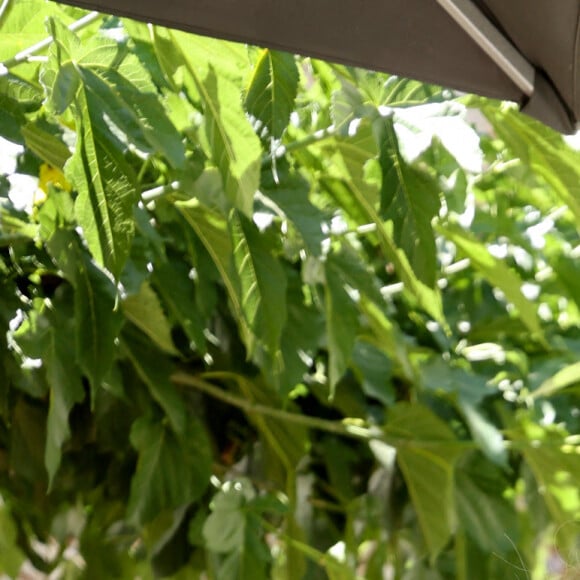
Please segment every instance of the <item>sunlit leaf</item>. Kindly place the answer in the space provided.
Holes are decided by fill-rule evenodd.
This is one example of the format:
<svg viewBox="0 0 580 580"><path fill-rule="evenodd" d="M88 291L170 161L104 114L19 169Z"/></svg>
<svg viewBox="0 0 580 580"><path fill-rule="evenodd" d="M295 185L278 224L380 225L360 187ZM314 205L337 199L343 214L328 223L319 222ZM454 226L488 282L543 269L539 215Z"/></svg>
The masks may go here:
<svg viewBox="0 0 580 580"><path fill-rule="evenodd" d="M375 124L380 135L381 148L379 158L382 170L381 213L384 219L393 221L395 243L404 250L411 266L419 279L430 287L434 287L436 279L436 259L435 236L431 223L437 215L440 206L439 191L437 185L428 174L408 164L402 157L392 119L384 119L381 124Z"/></svg>
<svg viewBox="0 0 580 580"><path fill-rule="evenodd" d="M122 303L123 312L127 318L141 330L163 351L170 354L176 354L171 335L171 327L157 295L148 282L144 282L142 285L138 294L128 296Z"/></svg>
<svg viewBox="0 0 580 580"><path fill-rule="evenodd" d="M205 134L208 146L208 153L219 170L222 177L224 189L233 207L237 208L247 215L251 215L254 197L259 185L260 161L261 148L258 139L243 111L238 87L222 72L223 61L210 57L203 66L197 59L198 55L196 50L188 51L189 44L195 39L180 32L171 32L170 36L175 50L179 53L180 61L195 84L200 97L204 113Z"/></svg>
<svg viewBox="0 0 580 580"><path fill-rule="evenodd" d="M281 138L290 119L297 93L299 76L295 58L292 54L265 49L261 53L255 66L246 97L246 107L249 113L261 122L263 126L267 128L269 136L275 139Z"/></svg>

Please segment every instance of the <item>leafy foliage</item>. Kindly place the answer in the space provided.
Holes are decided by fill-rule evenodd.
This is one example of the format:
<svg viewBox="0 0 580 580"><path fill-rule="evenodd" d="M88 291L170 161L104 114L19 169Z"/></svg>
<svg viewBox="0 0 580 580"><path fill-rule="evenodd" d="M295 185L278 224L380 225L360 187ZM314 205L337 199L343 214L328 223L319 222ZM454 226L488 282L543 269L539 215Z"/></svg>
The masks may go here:
<svg viewBox="0 0 580 580"><path fill-rule="evenodd" d="M550 130L520 115L512 107L385 75L105 17L90 20L74 33L67 27L85 13L42 0L9 2L0 22L0 147L16 151L14 167L5 167L0 182L0 573L13 577L30 568L60 577L287 578L443 578L561 577L577 568L580 462L578 402L580 335L580 288L578 278L580 154ZM12 57L47 36L53 37L40 59ZM469 122L479 115L489 122L481 131Z"/></svg>

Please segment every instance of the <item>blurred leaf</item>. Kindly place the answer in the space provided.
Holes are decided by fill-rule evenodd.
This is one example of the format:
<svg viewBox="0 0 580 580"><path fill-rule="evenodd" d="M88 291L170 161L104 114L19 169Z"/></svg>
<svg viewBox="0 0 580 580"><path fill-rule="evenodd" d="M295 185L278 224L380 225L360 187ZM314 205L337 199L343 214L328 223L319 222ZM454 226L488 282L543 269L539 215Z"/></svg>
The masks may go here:
<svg viewBox="0 0 580 580"><path fill-rule="evenodd" d="M195 232L213 261L222 279L232 305L233 311L238 323L241 327L242 335L249 344L253 344L255 340L243 309L242 300L240 293L240 281L233 262L233 245L226 218L217 212L203 206L196 200L176 204L187 222Z"/></svg>
<svg viewBox="0 0 580 580"><path fill-rule="evenodd" d="M70 287L60 289L54 297L50 306L39 306L40 310L33 312L25 325L20 328L16 336L20 345L30 357L41 357L46 370L46 378L49 390L49 407L46 431L45 452L45 464L49 477L49 487L53 484L55 477L61 462L63 444L70 438L69 414L76 403L80 403L86 397L80 370L74 355L77 349L72 293Z"/></svg>
<svg viewBox="0 0 580 580"><path fill-rule="evenodd" d="M116 307L117 294L115 286L107 275L94 265L86 253L80 246L77 238L64 231L58 231L48 243L49 250L75 289L74 300L74 308L76 327L76 354L79 364L90 380L94 395L111 366L115 350L115 342L121 328L122 318Z"/></svg>
<svg viewBox="0 0 580 580"><path fill-rule="evenodd" d="M498 135L514 153L517 157L521 159L551 187L561 200L574 214L577 222L580 222L580 153L567 146L562 136L541 123L507 108L492 107L482 103L482 108Z"/></svg>
<svg viewBox="0 0 580 580"><path fill-rule="evenodd" d="M537 428L531 428L528 436L534 437L535 444L529 444L524 448L523 453L525 460L530 467L541 490L541 495L547 507L555 522L561 525L556 541L561 541L564 548L577 538L577 529L573 526L565 526L571 522L577 522L580 517L580 492L576 483L580 477L580 455L576 446L572 445L567 446L557 437L547 437ZM535 439L534 435L540 435L541 439Z"/></svg>
<svg viewBox="0 0 580 580"><path fill-rule="evenodd" d="M395 401L395 393L391 384L392 364L390 360L378 349L372 345L362 341L357 341L354 347L352 359L360 382L365 395L376 399L386 405L392 405Z"/></svg>
<svg viewBox="0 0 580 580"><path fill-rule="evenodd" d="M442 322L444 318L443 316L441 300L439 293L423 284L415 275L405 254L396 246L389 227L385 225L371 203L363 197L345 181L323 178L321 182L324 188L331 194L338 204L345 205L349 215L361 225L372 223L376 224L378 240L385 258L391 260L397 274L411 295L424 310L436 320Z"/></svg>
<svg viewBox="0 0 580 580"><path fill-rule="evenodd" d="M553 376L542 383L539 387L530 394L534 399L536 398L549 397L568 387L572 386L580 382L580 363L575 363L562 369Z"/></svg>
<svg viewBox="0 0 580 580"><path fill-rule="evenodd" d="M17 541L17 529L9 510L0 495L0 572L8 577L14 578L18 577L20 569L26 558L26 556L18 546Z"/></svg>
<svg viewBox="0 0 580 580"><path fill-rule="evenodd" d="M264 579L269 578L268 571L268 565L271 559L269 551L260 540L260 536L264 533L261 528L260 515L263 508L260 498L254 498L254 493L247 481L238 481L223 487L214 498L211 505L212 512L203 526L203 533L208 549L223 554L228 554L222 561L218 574L219 578Z"/></svg>

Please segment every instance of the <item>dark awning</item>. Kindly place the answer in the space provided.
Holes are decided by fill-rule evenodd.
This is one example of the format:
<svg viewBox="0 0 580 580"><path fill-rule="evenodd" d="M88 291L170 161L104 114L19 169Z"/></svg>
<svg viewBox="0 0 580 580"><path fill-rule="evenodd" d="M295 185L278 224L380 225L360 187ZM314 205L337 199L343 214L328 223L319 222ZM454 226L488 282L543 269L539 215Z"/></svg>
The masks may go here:
<svg viewBox="0 0 580 580"><path fill-rule="evenodd" d="M563 132L575 132L580 118L580 0L65 0L70 4L207 35L259 45L396 74L487 96L518 102L524 111Z"/></svg>

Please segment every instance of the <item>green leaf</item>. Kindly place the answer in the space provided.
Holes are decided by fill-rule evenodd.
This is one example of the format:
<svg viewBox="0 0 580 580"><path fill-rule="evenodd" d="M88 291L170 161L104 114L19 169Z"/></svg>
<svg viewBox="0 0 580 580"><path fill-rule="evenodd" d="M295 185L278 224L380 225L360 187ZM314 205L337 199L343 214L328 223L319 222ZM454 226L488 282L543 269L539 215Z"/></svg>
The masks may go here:
<svg viewBox="0 0 580 580"><path fill-rule="evenodd" d="M463 368L450 366L449 363L437 358L422 366L421 370L423 387L438 393L448 393L453 403L464 417L473 438L479 445L483 453L495 464L507 468L507 451L503 436L498 428L486 418L480 409L480 404L484 398L496 393L488 384L487 379Z"/></svg>
<svg viewBox="0 0 580 580"><path fill-rule="evenodd" d="M0 573L11 578L17 578L22 565L26 559L25 555L18 545L17 542L18 533L17 528L8 508L0 495Z"/></svg>
<svg viewBox="0 0 580 580"><path fill-rule="evenodd" d="M286 325L281 338L281 347L284 366L282 372L277 372L272 382L277 385L280 396L284 399L303 378L308 369L308 357L312 357L316 351L324 336L325 324L323 314L313 306L304 303L302 292L302 284L298 274L294 272L288 272L287 308L288 312Z"/></svg>
<svg viewBox="0 0 580 580"><path fill-rule="evenodd" d="M211 472L211 459L209 442L206 434L199 422L192 418L188 421L186 431L183 435L179 436L159 422L145 417L136 420L131 430L131 444L138 451L139 456L135 473L132 479L127 514L128 520L137 526L150 521L167 509L175 509L193 502L203 494L208 485Z"/></svg>
<svg viewBox="0 0 580 580"><path fill-rule="evenodd" d="M565 546L577 540L577 526L568 524L580 521L580 492L577 483L580 479L580 455L578 451L578 446L567 445L558 437L547 437L540 439L534 439L534 443L528 445L524 448L523 455L533 473L546 505L554 521L560 525L555 540ZM535 427L532 434L538 432L539 428Z"/></svg>
<svg viewBox="0 0 580 580"><path fill-rule="evenodd" d="M360 226L370 223L375 224L379 243L384 256L392 262L396 272L410 294L424 310L436 320L443 323L444 319L441 298L439 292L423 284L415 275L405 254L396 245L393 239L390 226L384 224L372 203L346 181L326 178L321 178L321 184Z"/></svg>
<svg viewBox="0 0 580 580"><path fill-rule="evenodd" d="M558 372L553 376L542 383L538 389L534 390L531 394L532 398L549 397L560 392L560 391L580 382L580 363L574 363L574 364L567 366Z"/></svg>
<svg viewBox="0 0 580 580"><path fill-rule="evenodd" d="M56 115L61 115L66 111L76 98L81 84L81 79L75 63L68 61L59 66L57 74L51 89L50 99L48 100L47 105L52 113Z"/></svg>
<svg viewBox="0 0 580 580"><path fill-rule="evenodd" d="M520 159L549 185L560 199L573 212L577 222L580 222L580 154L568 146L561 135L541 123L507 108L493 108L483 103L483 111L492 124L497 134L513 152Z"/></svg>
<svg viewBox="0 0 580 580"><path fill-rule="evenodd" d="M280 337L287 318L287 312L285 299L287 283L285 273L277 259L272 255L266 238L258 231L257 227L242 214L234 210L230 216L229 224L233 245L233 259L240 283L241 308L253 335L262 341L267 351L275 358L280 354ZM253 338L247 344L250 357L254 351Z"/></svg>
<svg viewBox="0 0 580 580"><path fill-rule="evenodd" d="M472 454L458 464L455 474L455 486L454 491L458 522L465 531L478 545L484 552L497 553L505 553L511 549L513 545L517 545L518 537L517 520L514 506L504 497L508 484L501 472L495 467L486 462L480 455Z"/></svg>
<svg viewBox="0 0 580 580"><path fill-rule="evenodd" d="M176 433L182 434L186 430L187 419L184 401L171 381L170 376L174 370L173 366L167 358L161 355L152 347L151 343L145 335L131 327L126 327L122 334L122 344L124 353L131 362L140 378L147 387L152 397L160 406L167 416L172 427Z"/></svg>
<svg viewBox="0 0 580 580"><path fill-rule="evenodd" d="M426 173L408 164L401 155L392 117L375 124L380 144L380 153L379 157L382 173L381 204L381 215L394 223L394 240L404 251L417 277L429 287L434 288L436 281L437 264L434 232L431 223L438 214L440 206L439 189L437 183Z"/></svg>
<svg viewBox="0 0 580 580"><path fill-rule="evenodd" d="M80 365L89 378L94 389L98 388L111 367L115 350L115 341L121 328L122 318L116 306L117 296L116 289L107 276L92 263L84 253L79 261L75 281L75 312L77 319L77 354Z"/></svg>
<svg viewBox="0 0 580 580"><path fill-rule="evenodd" d="M78 195L75 205L75 214L90 249L97 262L109 269L114 276L118 278L126 260L134 233L133 206L138 197L132 172L120 153L108 139L96 132L89 110L85 93L81 91L77 100L76 111L79 130L77 146L72 158L66 163L65 174L78 191Z"/></svg>
<svg viewBox="0 0 580 580"><path fill-rule="evenodd" d="M21 133L24 138L26 147L47 163L62 170L71 155L70 150L62 140L54 135L46 131L35 123L29 123L21 128Z"/></svg>
<svg viewBox="0 0 580 580"><path fill-rule="evenodd" d="M397 461L404 475L426 544L433 560L445 546L454 530L455 520L452 503L454 462L461 453L461 446L447 425L424 406L401 403L391 409L385 429L387 436L395 437L400 441L397 446Z"/></svg>
<svg viewBox="0 0 580 580"><path fill-rule="evenodd" d="M103 113L88 88L81 83L72 96L67 88L66 94L74 99L74 110L77 129L77 142L75 152L65 166L65 174L78 193L75 205L75 214L89 248L99 265L105 266L117 279L127 258L134 231L133 214L133 205L138 199L135 183L135 177L116 141L107 131L107 127L103 120ZM79 39L59 23L51 19L49 25L55 43L51 58L52 67L60 71L67 62L71 64L67 69L78 75L78 68L71 63L72 54L78 51Z"/></svg>
<svg viewBox="0 0 580 580"><path fill-rule="evenodd" d="M196 303L194 285L189 276L190 269L185 262L169 260L155 264L152 278L157 292L162 299L165 306L172 317L173 322L182 326L188 338L193 343L191 347L203 354L206 350L206 339L203 332L203 322Z"/></svg>
<svg viewBox="0 0 580 580"><path fill-rule="evenodd" d="M201 71L196 52L187 51L188 43L194 40L191 36L173 31L169 33L175 50L179 52L183 64L188 74L194 82L200 98L204 114L205 135L208 147L207 153L218 168L222 177L224 190L233 207L238 209L249 216L252 212L254 196L259 186L261 157L260 143L242 109L240 90L222 71L223 60L215 60L215 56L211 56Z"/></svg>
<svg viewBox="0 0 580 580"><path fill-rule="evenodd" d="M358 379L361 384L362 389L366 396L372 397L386 405L390 406L394 404L396 396L394 389L391 383L392 373L392 363L379 349L364 341L359 340L355 343L352 358L353 366Z"/></svg>
<svg viewBox="0 0 580 580"><path fill-rule="evenodd" d="M92 108L105 112L109 118L125 135L128 143L146 153L158 153L164 155L174 168L182 168L185 163L185 151L181 137L169 119L157 95L144 92L116 71L112 69L106 69L98 74L86 67L80 68L86 92L90 92Z"/></svg>
<svg viewBox="0 0 580 580"><path fill-rule="evenodd" d="M328 378L332 396L337 383L345 373L350 363L358 325L358 313L355 305L345 288L340 273L330 256L326 263L325 272L326 279L325 290L325 301L326 323L329 358Z"/></svg>
<svg viewBox="0 0 580 580"><path fill-rule="evenodd" d="M256 426L262 436L267 450L273 452L266 462L270 478L275 470L273 458L281 463L284 471L282 481L286 481L287 475L293 473L299 461L303 458L307 443L307 435L303 426L286 424L274 418L256 414L251 416L251 420ZM213 373L215 378L219 378L236 384L244 398L257 404L279 409L283 407L281 399L260 377L250 380L240 374L229 372Z"/></svg>
<svg viewBox="0 0 580 580"><path fill-rule="evenodd" d="M409 355L409 352L403 335L398 327L387 317L385 313L377 304L370 301L363 296L360 301L360 307L365 316L370 328L370 332L363 333L364 340L372 344L378 349L383 352L394 362L396 373L412 383L418 380L416 374L415 367Z"/></svg>
<svg viewBox="0 0 580 580"><path fill-rule="evenodd" d="M212 259L221 277L230 299L234 314L241 329L242 334L248 342L253 342L252 332L246 320L242 307L239 286L240 282L232 260L233 251L231 238L226 218L217 212L201 205L197 199L186 202L178 202L176 205L181 212L187 222L193 229Z"/></svg>
<svg viewBox="0 0 580 580"><path fill-rule="evenodd" d="M281 139L290 119L290 115L293 111L298 87L299 75L294 55L288 53L264 49L260 54L247 90L246 100L245 104L248 112L261 122L263 126L267 128L269 136L274 139Z"/></svg>
<svg viewBox="0 0 580 580"><path fill-rule="evenodd" d="M309 183L296 174L278 170L279 179L277 183L271 178L261 185L261 192L269 198L293 224L301 236L308 250L315 256L319 256L321 252L321 244L325 237L322 230L322 225L326 220L326 215L309 201Z"/></svg>
<svg viewBox="0 0 580 580"><path fill-rule="evenodd" d="M0 135L13 142L19 144L23 144L22 133L22 129L26 122L26 113L30 112L37 109L41 105L43 96L41 91L35 86L9 73L4 75L0 76Z"/></svg>
<svg viewBox="0 0 580 580"><path fill-rule="evenodd" d="M85 394L80 370L73 353L76 353L75 324L72 290L70 286L65 286L56 293L49 306L38 303L40 310L30 313L28 321L19 328L16 338L23 349L32 358L41 357L46 370L46 378L49 390L49 405L47 422L44 461L49 477L49 488L52 484L61 462L63 445L70 437L69 415L74 405L84 400Z"/></svg>
<svg viewBox="0 0 580 580"><path fill-rule="evenodd" d="M260 506L260 499L254 499L254 493L248 481L242 480L226 484L214 498L211 505L212 512L204 524L203 529L203 535L208 549L215 552L228 555L222 562L219 572L219 578L239 578L240 580L261 579L265 580L269 577L267 573L267 567L271 559L270 553L263 540L263 532L259 515L262 510L253 511Z"/></svg>
<svg viewBox="0 0 580 580"><path fill-rule="evenodd" d="M122 308L125 316L153 341L163 352L170 354L178 354L174 346L171 334L171 327L157 295L150 285L146 280L142 285L138 294L127 296L122 303Z"/></svg>
<svg viewBox="0 0 580 580"><path fill-rule="evenodd" d="M490 284L500 289L511 303L516 307L523 322L537 340L544 342L543 331L537 313L535 305L524 297L521 290L523 282L516 272L490 254L486 247L476 240L474 236L456 226L448 225L444 227L438 227L438 231L457 246L461 253L470 259L472 266L481 272Z"/></svg>
<svg viewBox="0 0 580 580"><path fill-rule="evenodd" d="M47 425L47 435L45 455L45 462L49 476L49 486L53 485L54 477L60 465L63 444L70 438L69 414L75 404L82 402L85 397L85 392L78 367L69 353L75 352L73 319L61 320L62 310L55 309L49 316L52 329L48 351L44 354L47 366L47 379L51 388L50 393L50 404Z"/></svg>

